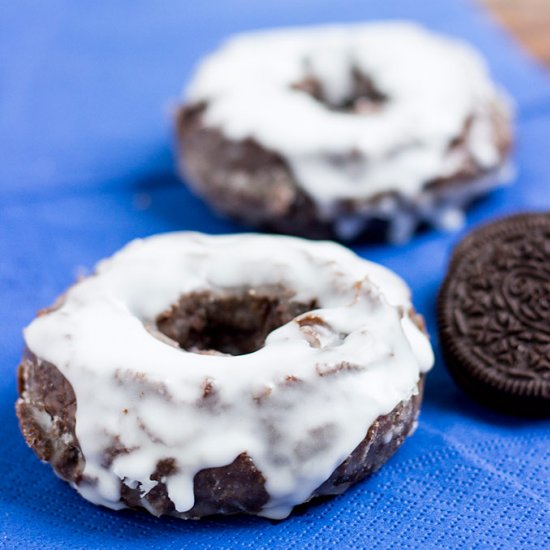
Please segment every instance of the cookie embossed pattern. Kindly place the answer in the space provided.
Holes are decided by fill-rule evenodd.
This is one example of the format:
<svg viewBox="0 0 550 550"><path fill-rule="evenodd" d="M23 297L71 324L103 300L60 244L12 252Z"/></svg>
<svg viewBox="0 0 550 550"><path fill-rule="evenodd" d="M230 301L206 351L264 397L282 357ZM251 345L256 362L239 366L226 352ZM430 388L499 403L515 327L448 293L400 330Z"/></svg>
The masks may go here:
<svg viewBox="0 0 550 550"><path fill-rule="evenodd" d="M550 416L550 213L517 215L494 222L473 232L455 249L447 277L439 294L438 307L441 339L447 366L459 384L481 402L515 414Z"/></svg>

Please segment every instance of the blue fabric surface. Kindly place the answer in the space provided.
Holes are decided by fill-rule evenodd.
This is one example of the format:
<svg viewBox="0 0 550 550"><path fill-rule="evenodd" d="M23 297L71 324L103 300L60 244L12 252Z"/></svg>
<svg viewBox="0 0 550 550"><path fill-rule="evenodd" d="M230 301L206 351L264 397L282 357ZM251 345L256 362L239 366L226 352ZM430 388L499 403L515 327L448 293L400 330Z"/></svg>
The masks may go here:
<svg viewBox="0 0 550 550"><path fill-rule="evenodd" d="M88 504L35 458L19 434L13 406L16 396L15 370L22 348L21 328L83 272L133 238L170 230L191 229L217 233L244 230L230 222L216 217L175 179L171 151L170 107L198 58L231 32L259 27L379 18L413 18L437 30L468 39L484 51L496 77L511 92L518 104L517 162L520 170L513 187L498 191L474 207L468 215L468 227L501 214L526 209L550 209L550 78L477 8L462 0L385 1L305 0L162 2L120 0L110 3L54 1L1 3L0 8L0 351L0 421L4 429L0 441L0 546L7 548L272 548L393 547L544 548L550 543L550 423L501 417L472 403L452 383L440 359L430 375L418 431L377 475L341 496L277 524L258 518L235 518L193 522L154 518L130 512L115 513ZM461 235L427 231L405 246L359 247L356 251L397 271L411 284L417 307L424 315L437 348L434 301L452 246Z"/></svg>

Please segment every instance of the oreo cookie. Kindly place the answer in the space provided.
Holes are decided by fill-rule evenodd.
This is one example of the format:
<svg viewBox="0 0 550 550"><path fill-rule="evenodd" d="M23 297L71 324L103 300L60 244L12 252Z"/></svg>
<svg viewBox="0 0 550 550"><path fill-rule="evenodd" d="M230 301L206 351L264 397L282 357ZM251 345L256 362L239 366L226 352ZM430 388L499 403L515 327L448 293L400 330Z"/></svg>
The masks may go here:
<svg viewBox="0 0 550 550"><path fill-rule="evenodd" d="M440 341L446 365L456 382L472 397L483 404L514 415L550 416L550 212L517 215L501 219L475 230L455 248L448 272L439 293L437 307Z"/></svg>

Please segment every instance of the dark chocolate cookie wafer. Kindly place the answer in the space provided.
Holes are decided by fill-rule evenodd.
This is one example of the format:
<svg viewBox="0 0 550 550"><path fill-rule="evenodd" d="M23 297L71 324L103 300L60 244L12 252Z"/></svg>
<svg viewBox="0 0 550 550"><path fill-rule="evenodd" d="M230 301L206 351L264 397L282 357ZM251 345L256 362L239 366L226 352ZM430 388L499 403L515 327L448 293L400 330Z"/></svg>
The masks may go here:
<svg viewBox="0 0 550 550"><path fill-rule="evenodd" d="M550 416L550 212L511 216L482 227L469 235L456 248L438 298L438 316L440 340L446 365L458 384L474 398L484 404L512 414L523 415Z"/></svg>

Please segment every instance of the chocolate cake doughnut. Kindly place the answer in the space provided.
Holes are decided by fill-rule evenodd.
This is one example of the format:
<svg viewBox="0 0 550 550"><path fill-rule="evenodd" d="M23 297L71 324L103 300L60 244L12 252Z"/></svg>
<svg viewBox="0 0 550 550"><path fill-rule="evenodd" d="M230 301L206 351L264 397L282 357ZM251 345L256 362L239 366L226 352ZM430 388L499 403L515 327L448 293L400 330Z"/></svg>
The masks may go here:
<svg viewBox="0 0 550 550"><path fill-rule="evenodd" d="M396 242L408 239L420 223L455 229L462 224L464 208L475 198L509 178L511 171L507 160L512 137L510 104L502 92L490 81L483 59L469 46L456 40L439 36L410 23L395 22L261 31L234 37L200 64L186 92L186 101L177 111L178 163L185 181L217 211L266 229L305 236L346 240L376 236Z"/></svg>
<svg viewBox="0 0 550 550"><path fill-rule="evenodd" d="M25 441L87 500L112 508L142 508L156 515L168 514L183 518L198 518L213 514L247 513L284 519L294 507L316 496L338 494L381 467L414 429L421 402L423 379L433 362L433 354L421 320L412 307L407 286L393 272L358 257L335 243L305 241L297 238L254 235L208 236L195 233L173 233L134 241L110 259L100 262L94 274L71 287L52 308L47 309L25 329L26 352L19 369L18 415Z"/></svg>

